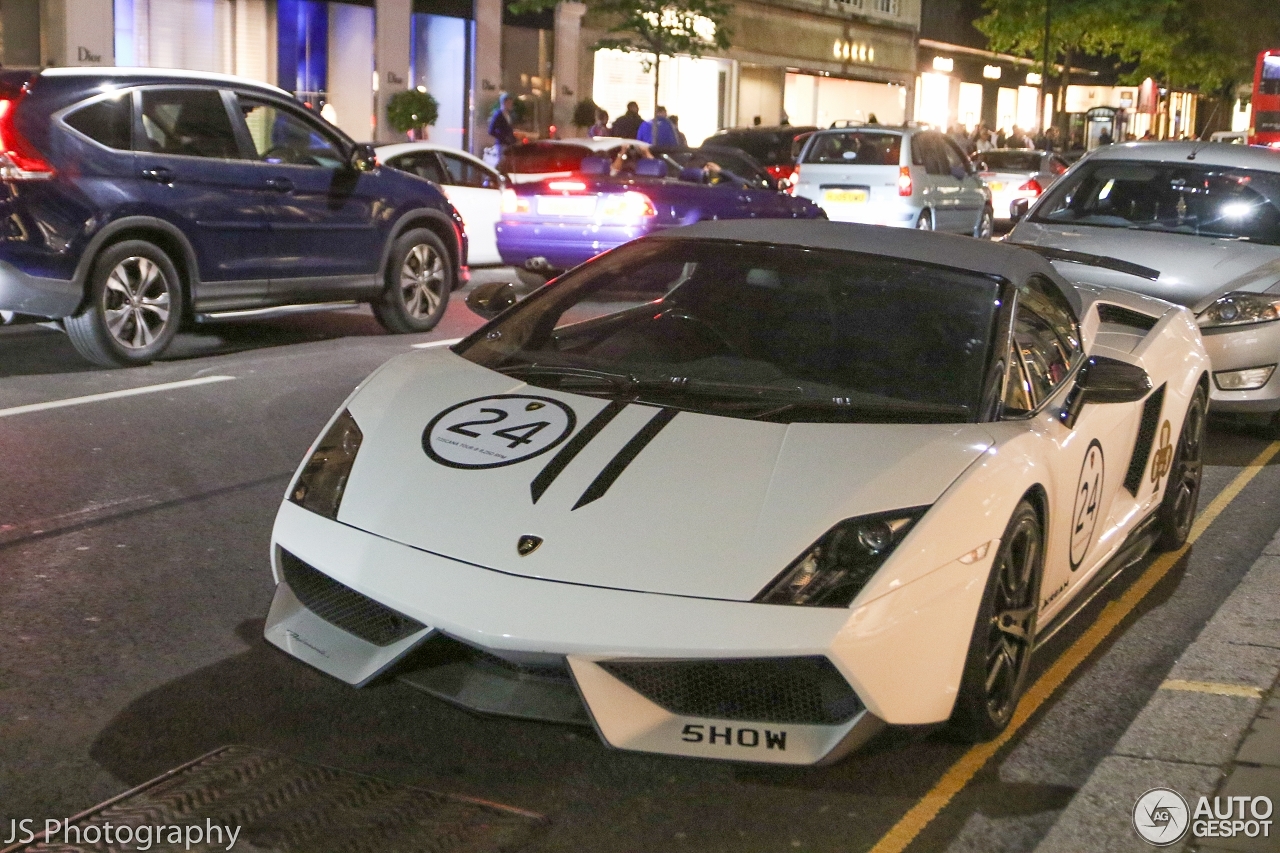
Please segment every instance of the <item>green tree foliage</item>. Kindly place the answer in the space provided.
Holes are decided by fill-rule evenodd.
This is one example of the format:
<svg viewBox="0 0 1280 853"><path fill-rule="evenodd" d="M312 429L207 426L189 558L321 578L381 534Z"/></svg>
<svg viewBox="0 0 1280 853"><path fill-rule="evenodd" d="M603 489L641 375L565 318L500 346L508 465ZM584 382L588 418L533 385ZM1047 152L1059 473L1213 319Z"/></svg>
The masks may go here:
<svg viewBox="0 0 1280 853"><path fill-rule="evenodd" d="M437 121L439 106L437 100L427 92L414 89L396 92L387 103L387 115L389 124L398 132L403 133L433 125Z"/></svg>
<svg viewBox="0 0 1280 853"><path fill-rule="evenodd" d="M595 49L615 49L652 56L646 67L654 69L654 95L657 102L661 58L680 54L698 57L708 50L723 50L729 48L731 32L725 27L733 8L728 0L585 0L589 11L599 16L609 24L605 36L596 43ZM558 0L517 0L508 7L517 14L538 11L555 6Z"/></svg>

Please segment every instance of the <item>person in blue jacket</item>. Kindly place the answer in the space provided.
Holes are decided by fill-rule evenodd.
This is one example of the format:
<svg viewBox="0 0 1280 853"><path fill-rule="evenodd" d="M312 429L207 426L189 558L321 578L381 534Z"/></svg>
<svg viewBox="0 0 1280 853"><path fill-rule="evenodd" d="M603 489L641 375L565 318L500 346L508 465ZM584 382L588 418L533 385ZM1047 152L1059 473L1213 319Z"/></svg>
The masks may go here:
<svg viewBox="0 0 1280 853"><path fill-rule="evenodd" d="M641 124L636 138L651 145L661 147L676 147L680 144L677 131L668 118L666 108L662 106L656 106L654 118Z"/></svg>
<svg viewBox="0 0 1280 853"><path fill-rule="evenodd" d="M514 104L513 96L505 92L500 95L498 103L490 117L488 125L488 133L495 141L495 146L499 156L507 147L518 143L512 124L512 111Z"/></svg>

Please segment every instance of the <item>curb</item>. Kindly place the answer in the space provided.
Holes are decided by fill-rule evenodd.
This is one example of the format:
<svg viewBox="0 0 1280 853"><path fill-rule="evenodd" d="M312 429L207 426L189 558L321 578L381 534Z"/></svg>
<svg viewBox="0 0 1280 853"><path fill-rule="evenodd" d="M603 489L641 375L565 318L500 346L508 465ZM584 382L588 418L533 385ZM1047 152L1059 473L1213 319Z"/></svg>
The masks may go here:
<svg viewBox="0 0 1280 853"><path fill-rule="evenodd" d="M1200 796L1212 797L1230 772L1238 750L1280 674L1280 534L1276 535L1192 644L1182 653L1155 694L1076 794L1037 847L1034 853L1149 853L1156 848L1141 839L1132 827L1132 809L1141 794L1159 786L1180 792L1193 809ZM1181 843L1163 849L1182 852L1200 843L1188 834Z"/></svg>

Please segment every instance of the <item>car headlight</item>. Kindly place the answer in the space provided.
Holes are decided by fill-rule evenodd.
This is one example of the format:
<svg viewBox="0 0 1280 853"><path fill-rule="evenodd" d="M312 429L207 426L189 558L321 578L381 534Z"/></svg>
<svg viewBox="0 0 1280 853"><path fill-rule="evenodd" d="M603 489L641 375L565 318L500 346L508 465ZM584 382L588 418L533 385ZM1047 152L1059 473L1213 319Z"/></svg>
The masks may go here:
<svg viewBox="0 0 1280 853"><path fill-rule="evenodd" d="M336 519L337 514L350 473L362 440L362 433L349 411L344 410L320 440L290 491L289 501L330 519Z"/></svg>
<svg viewBox="0 0 1280 853"><path fill-rule="evenodd" d="M1220 297L1197 316L1197 322L1200 328L1209 328L1260 323L1274 321L1280 318L1280 298L1274 295L1239 292L1233 292Z"/></svg>
<svg viewBox="0 0 1280 853"><path fill-rule="evenodd" d="M760 603L830 607L846 607L871 578L929 507L917 507L844 520L834 527L794 561L753 600Z"/></svg>

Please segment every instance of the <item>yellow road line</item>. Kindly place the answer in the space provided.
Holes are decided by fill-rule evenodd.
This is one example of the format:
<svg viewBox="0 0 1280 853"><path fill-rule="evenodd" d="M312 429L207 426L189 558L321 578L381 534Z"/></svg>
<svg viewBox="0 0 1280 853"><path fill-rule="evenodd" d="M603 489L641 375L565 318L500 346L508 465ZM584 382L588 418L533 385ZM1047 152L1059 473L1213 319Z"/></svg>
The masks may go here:
<svg viewBox="0 0 1280 853"><path fill-rule="evenodd" d="M995 754L1017 734L1020 729L1186 554L1190 547L1280 450L1280 441L1275 441L1258 454L1214 499L1195 521L1184 546L1157 558L1120 598L1107 604L1097 619L1024 694L1008 727L992 741L974 745L947 770L932 789L921 798L868 853L902 853L936 816L969 782Z"/></svg>
<svg viewBox="0 0 1280 853"><path fill-rule="evenodd" d="M1164 681L1158 689L1164 690L1194 692L1218 695L1244 697L1261 699L1263 691L1256 687L1234 684L1171 679Z"/></svg>

